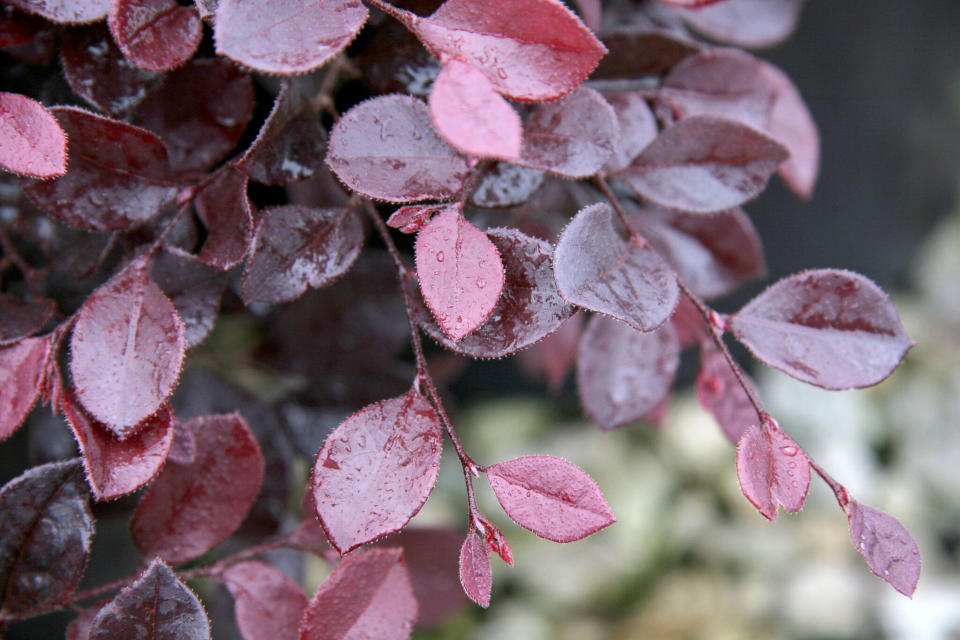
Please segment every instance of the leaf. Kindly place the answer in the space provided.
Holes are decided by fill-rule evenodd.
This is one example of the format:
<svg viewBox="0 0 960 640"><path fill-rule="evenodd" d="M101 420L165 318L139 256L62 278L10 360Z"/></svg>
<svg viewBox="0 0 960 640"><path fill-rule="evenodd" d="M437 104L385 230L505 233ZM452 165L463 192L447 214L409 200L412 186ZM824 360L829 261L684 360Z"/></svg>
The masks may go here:
<svg viewBox="0 0 960 640"><path fill-rule="evenodd" d="M130 525L134 543L145 557L158 556L173 565L181 564L204 554L229 536L241 524L260 488L264 472L264 462L258 443L242 416L238 413L197 417L188 423L196 442L195 460L190 464L167 464L140 501Z"/></svg>
<svg viewBox="0 0 960 640"><path fill-rule="evenodd" d="M616 28L604 34L604 42L611 52L602 59L592 77L598 78L613 79L631 79L644 75L664 75L681 60L698 52L704 45L688 37L683 28L678 32L651 25L634 25Z"/></svg>
<svg viewBox="0 0 960 640"><path fill-rule="evenodd" d="M786 146L790 152L790 156L779 169L780 174L790 188L801 197L810 198L818 176L820 160L820 142L818 129L802 97L796 87L786 74L778 68L768 63L763 63L762 72L775 88L775 96L766 128L770 135Z"/></svg>
<svg viewBox="0 0 960 640"><path fill-rule="evenodd" d="M11 297L0 292L0 346L13 344L42 329L56 310L56 304L53 300L42 298L27 301Z"/></svg>
<svg viewBox="0 0 960 640"><path fill-rule="evenodd" d="M110 0L9 0L5 3L26 12L41 16L53 22L63 24L75 24L95 22L106 17L110 4Z"/></svg>
<svg viewBox="0 0 960 640"><path fill-rule="evenodd" d="M573 90L589 75L606 51L604 47L572 12L556 0L447 0L434 14L422 20L411 15L411 28L437 58L448 57L464 61L482 71L495 89L509 98L527 101L542 101L558 98Z"/></svg>
<svg viewBox="0 0 960 640"><path fill-rule="evenodd" d="M726 0L661 0L663 3L680 7L689 8L699 8L720 2Z"/></svg>
<svg viewBox="0 0 960 640"><path fill-rule="evenodd" d="M795 512L802 508L810 484L810 469L808 457L803 450L772 421L768 421L761 430L755 423L745 431L738 444L737 453L737 473L742 492L764 517L773 522L777 519L778 505L782 505L786 511Z"/></svg>
<svg viewBox="0 0 960 640"><path fill-rule="evenodd" d="M135 434L121 441L116 439L107 426L88 415L79 404L73 390L66 390L59 405L72 430L82 453L87 480L97 500L112 500L133 492L150 482L160 470L167 458L174 438L174 417L169 405L165 404L153 415L145 419L144 423L137 426Z"/></svg>
<svg viewBox="0 0 960 640"><path fill-rule="evenodd" d="M547 385L552 394L557 395L560 391L567 376L575 363L577 350L583 328L584 315L578 313L563 323L559 329L528 349L518 353L518 363L521 369L538 377L546 378Z"/></svg>
<svg viewBox="0 0 960 640"><path fill-rule="evenodd" d="M196 458L196 440L191 427L174 416L172 421L173 425L173 441L167 458L172 462L183 465L192 464Z"/></svg>
<svg viewBox="0 0 960 640"><path fill-rule="evenodd" d="M494 229L486 233L501 255L505 273L503 291L496 305L485 322L459 342L452 341L435 322L433 317L424 306L414 306L415 320L433 339L454 352L478 358L501 358L531 345L558 329L562 323L574 313L575 309L566 304L557 291L551 260L552 249L548 243L513 229Z"/></svg>
<svg viewBox="0 0 960 640"><path fill-rule="evenodd" d="M64 175L67 169L67 137L58 122L40 103L20 94L0 92L0 168L22 175L38 178L49 178Z"/></svg>
<svg viewBox="0 0 960 640"><path fill-rule="evenodd" d="M370 549L347 557L334 571L309 602L300 626L300 640L360 640L366 638L381 640L402 640L409 637L418 612L418 607L400 548L386 549Z"/></svg>
<svg viewBox="0 0 960 640"><path fill-rule="evenodd" d="M748 48L764 48L771 47L782 42L788 38L795 28L804 0L726 0L698 9L683 9L681 14L685 21L698 31L715 40Z"/></svg>
<svg viewBox="0 0 960 640"><path fill-rule="evenodd" d="M761 361L805 382L828 389L862 388L879 383L893 372L913 344L906 332L891 300L878 286L864 276L849 271L824 269L805 271L782 279L757 296L727 321L736 336Z"/></svg>
<svg viewBox="0 0 960 640"><path fill-rule="evenodd" d="M921 560L917 544L900 522L888 514L870 506L861 504L853 499L844 508L848 517L850 533L854 545L864 558L873 573L890 584L898 591L911 598L915 592L921 569Z"/></svg>
<svg viewBox="0 0 960 640"><path fill-rule="evenodd" d="M528 117L524 125L522 156L518 163L531 168L549 171L564 177L581 178L591 176L600 170L616 151L616 140L619 134L616 113L600 94L591 89L578 88L562 100L541 105Z"/></svg>
<svg viewBox="0 0 960 640"><path fill-rule="evenodd" d="M202 262L226 271L242 261L247 254L253 233L253 220L250 201L247 196L248 177L239 171L227 167L217 174L196 196L194 203L197 216L207 230L207 237L197 257Z"/></svg>
<svg viewBox="0 0 960 640"><path fill-rule="evenodd" d="M492 584L492 575L490 561L491 552L480 538L471 530L467 535L460 552L459 567L461 584L465 593L480 606L485 608L489 607Z"/></svg>
<svg viewBox="0 0 960 640"><path fill-rule="evenodd" d="M0 606L6 613L17 613L50 607L60 603L74 591L81 578L88 559L94 531L94 521L89 509L88 498L79 460L75 459L31 468L0 489Z"/></svg>
<svg viewBox="0 0 960 640"><path fill-rule="evenodd" d="M698 399L702 407L713 415L725 436L734 444L738 443L747 429L757 422L758 416L748 396L741 386L723 355L715 347L704 341L701 346L701 363L695 386ZM743 373L748 383L753 387L753 381Z"/></svg>
<svg viewBox="0 0 960 640"><path fill-rule="evenodd" d="M674 273L658 254L636 237L623 241L614 228L611 207L603 202L582 209L564 230L558 241L554 259L557 287L566 301L584 308L611 316L626 323L640 331L652 331L664 323L672 314L678 300L679 290Z"/></svg>
<svg viewBox="0 0 960 640"><path fill-rule="evenodd" d="M495 90L493 86L480 69L455 59L447 60L434 83L428 102L431 119L438 133L451 145L463 153L473 156L511 160L519 158L521 150L522 127L519 115Z"/></svg>
<svg viewBox="0 0 960 640"><path fill-rule="evenodd" d="M504 162L499 162L483 174L477 186L470 196L470 202L479 207L509 207L525 203L543 185L545 176L543 171L522 167Z"/></svg>
<svg viewBox="0 0 960 640"><path fill-rule="evenodd" d="M329 284L350 269L359 254L364 240L362 220L353 209L318 209L295 205L287 205L263 210L252 242L251 253L245 269L241 290L245 304L253 302L277 303L295 299L309 287L319 288Z"/></svg>
<svg viewBox="0 0 960 640"><path fill-rule="evenodd" d="M176 386L185 353L184 326L172 304L142 268L135 265L125 269L91 294L79 311L72 335L70 368L79 401L89 413L121 439L133 435L135 426L157 411Z"/></svg>
<svg viewBox="0 0 960 640"><path fill-rule="evenodd" d="M268 74L299 74L309 72L324 64L348 45L366 22L368 11L359 0L272 0L254 3L243 0L219 0L214 27L217 54L223 55L252 69Z"/></svg>
<svg viewBox="0 0 960 640"><path fill-rule="evenodd" d="M307 599L300 586L281 571L262 562L248 561L233 565L223 572L223 579L235 600L235 617L243 640L277 640L292 639L296 637L301 619L307 604Z"/></svg>
<svg viewBox="0 0 960 640"><path fill-rule="evenodd" d="M191 58L199 45L203 34L202 23L195 9L191 7L182 7L174 0L112 0L108 17L108 24L113 37L126 57L138 67L147 71L160 72L176 68Z"/></svg>
<svg viewBox="0 0 960 640"><path fill-rule="evenodd" d="M561 543L575 541L586 537L615 522L615 518L596 484L586 473L567 461L549 456L527 456L489 466L486 471L491 486L505 512L519 525L546 539Z"/></svg>
<svg viewBox="0 0 960 640"><path fill-rule="evenodd" d="M327 162L339 179L352 189L370 197L391 202L450 199L462 188L469 171L467 162L436 134L430 120L429 110L423 102L409 96L389 95L373 98L351 108L334 126L331 132Z"/></svg>
<svg viewBox="0 0 960 640"><path fill-rule="evenodd" d="M609 172L625 168L658 134L657 120L640 91L609 91L602 94L606 101L613 109L616 116L619 134L614 138L614 153L603 168Z"/></svg>
<svg viewBox="0 0 960 640"><path fill-rule="evenodd" d="M197 257L173 247L167 246L156 254L150 262L150 277L170 300L184 324L187 350L201 343L213 329L219 310L221 298L227 283L227 277L225 273L200 261Z"/></svg>
<svg viewBox="0 0 960 640"><path fill-rule="evenodd" d="M425 225L426 225L434 214L445 209L447 205L410 205L399 208L395 211L386 222L387 225L409 234L418 232Z"/></svg>
<svg viewBox="0 0 960 640"><path fill-rule="evenodd" d="M47 181L27 180L23 182L23 190L43 211L69 225L90 231L128 230L140 225L150 219L175 198L177 192L163 142L153 133L113 119L102 117L74 107L56 107L51 110L71 142L66 175Z"/></svg>
<svg viewBox="0 0 960 640"><path fill-rule="evenodd" d="M66 629L66 640L89 640L91 627L96 616L100 609L108 603L102 602L86 608L80 611L75 619L70 622Z"/></svg>
<svg viewBox="0 0 960 640"><path fill-rule="evenodd" d="M423 297L443 330L451 339L458 341L473 331L485 321L497 303L504 285L504 270L498 249L485 234L464 218L458 210L450 208L437 214L418 234L415 247L417 275Z"/></svg>
<svg viewBox="0 0 960 640"><path fill-rule="evenodd" d="M329 435L316 457L311 484L318 517L332 545L342 554L370 541L400 529L419 511L435 485L441 454L441 424L431 404L416 390L411 389L406 394L367 406L344 421Z"/></svg>
<svg viewBox="0 0 960 640"><path fill-rule="evenodd" d="M90 640L112 640L118 638L149 638L159 640L210 640L210 627L204 607L197 597L160 558L155 558L137 580L120 591L113 600L101 609L94 620L89 636Z"/></svg>
<svg viewBox="0 0 960 640"><path fill-rule="evenodd" d="M667 323L654 332L646 333L640 332L621 322L601 316L594 316L590 321L581 339L577 359L577 379L579 395L585 411L596 424L605 430L611 430L644 418L653 411L668 397L679 365L680 349L673 326Z"/></svg>

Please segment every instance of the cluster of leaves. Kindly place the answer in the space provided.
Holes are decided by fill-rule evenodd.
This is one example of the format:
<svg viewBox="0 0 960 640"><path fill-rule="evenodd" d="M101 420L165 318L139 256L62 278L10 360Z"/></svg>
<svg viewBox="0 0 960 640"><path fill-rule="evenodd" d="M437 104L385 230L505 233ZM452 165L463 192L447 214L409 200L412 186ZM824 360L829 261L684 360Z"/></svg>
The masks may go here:
<svg viewBox="0 0 960 640"><path fill-rule="evenodd" d="M478 509L472 482L484 475L504 510L517 524L557 543L578 540L615 522L594 480L567 460L530 455L485 466L468 456L446 412L421 343L420 330L450 352L478 359L522 354L524 365L559 385L574 366L583 409L602 430L613 429L666 412L682 348L700 347L697 394L737 449L736 468L744 495L768 520L802 507L813 471L827 482L848 518L852 539L872 571L908 596L915 588L921 566L915 542L893 517L855 501L772 419L722 339L729 332L763 362L820 388L843 389L877 384L893 371L912 345L889 298L864 276L840 270L805 271L775 283L736 313L724 316L705 304L765 272L761 242L742 206L757 196L776 172L802 197L813 190L820 158L817 130L797 90L781 70L739 49L708 44L693 33L727 45L763 48L790 35L803 0L576 1L576 14L557 0L448 0L401 7L370 0L374 15L358 0L197 0L195 7L171 0L3 0L0 45L9 57L51 70L84 106L43 106L50 96L0 92L0 166L18 176L2 224L4 290L0 299L0 440L17 431L38 399L65 418L81 456L33 467L0 490L0 624L69 606L80 611L68 637L210 637L206 612L183 579L214 578L229 587L243 638L405 638L417 618L440 616L416 548L437 547L434 531L399 532L425 503L436 482L445 432L463 468L469 516L466 534L435 571L457 572L465 594L485 608L491 599L491 554L514 563L505 535ZM307 517L296 530L198 568L174 570L205 555L251 519L284 502L289 443L271 410L206 384L184 384L188 409L172 400L187 353L207 338L222 306L247 309L262 327L261 363L310 380L281 406L293 444L312 457L317 446L295 426L337 423L318 450L304 500ZM77 593L95 529L89 500L109 501L143 490L129 525L145 561L140 573L114 584ZM294 581L253 556L281 546L322 554L336 569L309 601ZM366 248L369 229L387 250ZM414 368L399 357L409 343ZM81 606L119 589L114 598ZM273 93L272 110L257 109Z"/></svg>

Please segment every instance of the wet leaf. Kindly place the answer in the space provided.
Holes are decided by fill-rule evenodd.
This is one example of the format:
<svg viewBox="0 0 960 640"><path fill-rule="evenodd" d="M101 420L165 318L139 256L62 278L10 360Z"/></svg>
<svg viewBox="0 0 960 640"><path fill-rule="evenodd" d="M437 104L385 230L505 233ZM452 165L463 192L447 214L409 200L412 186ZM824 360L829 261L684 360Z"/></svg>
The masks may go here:
<svg viewBox="0 0 960 640"><path fill-rule="evenodd" d="M95 22L106 17L110 4L110 0L9 0L5 3L27 12L39 15L55 23L68 24L75 24Z"/></svg>
<svg viewBox="0 0 960 640"><path fill-rule="evenodd" d="M461 584L465 593L480 606L485 608L489 607L492 584L492 574L490 562L491 551L477 535L471 530L467 535L460 552L459 568Z"/></svg>
<svg viewBox="0 0 960 640"><path fill-rule="evenodd" d="M762 48L771 47L787 39L794 29L805 0L725 0L702 8L681 10L684 20L698 31L715 40L748 48Z"/></svg>
<svg viewBox="0 0 960 640"><path fill-rule="evenodd" d="M307 599L300 586L278 569L260 562L253 561L235 564L222 573L223 579L235 600L235 614L238 627L244 640L282 640L296 638L300 622L307 604Z"/></svg>
<svg viewBox="0 0 960 640"><path fill-rule="evenodd" d="M725 436L734 444L738 443L747 429L757 423L758 417L757 413L723 355L707 341L701 345L701 361L696 383L697 396L702 407L713 415ZM749 384L753 386L752 379L745 377Z"/></svg>
<svg viewBox="0 0 960 640"><path fill-rule="evenodd" d="M44 377L44 371L50 355L51 343L49 338L27 338L13 345L0 348L0 442L14 433L24 421L40 394Z"/></svg>
<svg viewBox="0 0 960 640"><path fill-rule="evenodd" d="M225 270L229 269L242 261L248 251L253 232L253 220L250 201L247 196L248 177L241 172L228 167L223 170L200 191L194 201L197 216L207 230L206 239L197 257L203 263Z"/></svg>
<svg viewBox="0 0 960 640"><path fill-rule="evenodd" d="M603 93L603 97L615 112L619 133L614 139L615 149L614 155L608 160L604 168L607 172L625 168L656 137L658 130L656 118L640 91L609 91Z"/></svg>
<svg viewBox="0 0 960 640"><path fill-rule="evenodd" d="M772 521L776 521L779 504L787 511L794 512L801 510L809 487L810 477L809 461L804 451L774 423L768 421L762 429L754 423L745 431L738 444L737 453L737 473L742 492L764 517Z"/></svg>
<svg viewBox="0 0 960 640"><path fill-rule="evenodd" d="M0 92L0 168L22 175L37 178L49 178L63 175L67 169L67 138L59 123L40 103L20 94Z"/></svg>
<svg viewBox="0 0 960 640"><path fill-rule="evenodd" d="M848 518L851 537L854 545L864 558L873 573L890 584L899 592L910 597L914 594L921 570L921 560L917 544L900 522L888 514L852 499L845 507Z"/></svg>
<svg viewBox="0 0 960 640"><path fill-rule="evenodd" d="M107 22L115 41L126 57L138 67L147 71L157 72L166 71L179 66L191 58L199 45L203 34L202 24L195 8L181 6L174 0L112 0Z"/></svg>
<svg viewBox="0 0 960 640"><path fill-rule="evenodd" d="M386 222L387 225L397 229L404 233L412 234L417 232L425 225L426 225L434 214L446 208L446 205L410 205L399 208L395 211Z"/></svg>
<svg viewBox="0 0 960 640"><path fill-rule="evenodd" d="M226 274L216 268L206 265L194 256L173 247L166 247L155 255L150 264L150 277L170 300L184 324L187 350L201 343L213 329L219 311L221 298L227 283Z"/></svg>
<svg viewBox="0 0 960 640"><path fill-rule="evenodd" d="M8 345L17 342L42 329L53 314L56 309L56 304L52 299L40 298L28 301L10 297L0 292L0 346Z"/></svg>

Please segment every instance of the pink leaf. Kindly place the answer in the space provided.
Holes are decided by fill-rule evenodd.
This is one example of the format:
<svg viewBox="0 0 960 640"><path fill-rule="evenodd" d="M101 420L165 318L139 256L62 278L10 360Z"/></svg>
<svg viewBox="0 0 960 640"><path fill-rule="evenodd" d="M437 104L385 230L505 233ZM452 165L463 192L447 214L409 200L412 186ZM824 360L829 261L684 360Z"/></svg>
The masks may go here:
<svg viewBox="0 0 960 640"><path fill-rule="evenodd" d="M475 67L451 58L445 63L441 72L435 81L429 99L429 108L432 121L438 133L450 144L461 152L473 156L513 160L520 156L522 129L519 115L495 90L484 74Z"/></svg>
<svg viewBox="0 0 960 640"><path fill-rule="evenodd" d="M757 296L728 321L738 339L747 346L758 359L804 382L829 389L861 388L879 383L893 372L913 344L906 332L891 300L878 286L864 276L847 271L826 269L806 271L782 279Z"/></svg>
<svg viewBox="0 0 960 640"><path fill-rule="evenodd" d="M640 331L651 331L667 321L677 304L679 292L674 273L658 254L635 237L623 240L613 227L612 211L609 205L600 203L583 208L560 235L554 257L557 285L561 294L569 303L619 319Z"/></svg>
<svg viewBox="0 0 960 640"><path fill-rule="evenodd" d="M418 234L415 248L418 279L424 299L442 328L451 339L458 341L473 331L485 321L497 303L504 285L504 270L498 249L485 234L468 221L455 209L447 209L434 217Z"/></svg>
<svg viewBox="0 0 960 640"><path fill-rule="evenodd" d="M300 626L300 640L360 640L366 638L381 640L402 640L408 638L419 611L400 548L367 550L350 556L341 563L309 602Z"/></svg>
<svg viewBox="0 0 960 640"><path fill-rule="evenodd" d="M110 0L9 0L5 3L29 13L39 15L53 22L64 24L77 24L95 22L106 17L110 4Z"/></svg>
<svg viewBox="0 0 960 640"><path fill-rule="evenodd" d="M434 214L445 209L447 205L410 205L399 208L395 211L386 222L387 225L409 234L418 232L422 227L428 223Z"/></svg>
<svg viewBox="0 0 960 640"><path fill-rule="evenodd" d="M848 517L850 533L854 545L864 558L873 573L887 582L902 594L912 597L915 591L921 570L921 560L917 544L900 522L888 514L870 506L851 500L844 508Z"/></svg>
<svg viewBox="0 0 960 640"><path fill-rule="evenodd" d="M0 168L22 175L38 178L62 176L67 171L67 137L58 122L41 104L20 94L0 92Z"/></svg>
<svg viewBox="0 0 960 640"><path fill-rule="evenodd" d="M207 231L207 237L197 257L203 263L225 270L229 269L242 261L248 251L253 232L253 221L250 201L247 196L248 176L227 166L200 191L194 201L197 215Z"/></svg>
<svg viewBox="0 0 960 640"><path fill-rule="evenodd" d="M309 287L319 288L329 284L350 269L359 254L364 240L362 220L353 209L317 209L295 205L287 205L264 210L253 238L250 257L245 268L241 290L245 303L256 301L270 303L289 301L299 296Z"/></svg>
<svg viewBox="0 0 960 640"><path fill-rule="evenodd" d="M87 414L79 404L72 390L66 390L61 401L61 409L71 428L82 452L87 479L97 500L111 500L133 492L150 482L161 469L170 451L174 436L174 416L171 408L165 403L154 415L147 418L142 425L138 425L135 434L121 441L116 439L106 426Z"/></svg>
<svg viewBox="0 0 960 640"><path fill-rule="evenodd" d="M359 0L271 0L253 3L246 0L219 0L214 29L216 52L257 71L272 74L301 74L320 67L350 43L366 21L369 12Z"/></svg>
<svg viewBox="0 0 960 640"><path fill-rule="evenodd" d="M492 488L504 510L516 523L542 537L557 542L570 542L584 538L615 522L615 518L595 482L584 472L569 462L550 456L526 456L487 467L486 472Z"/></svg>
<svg viewBox="0 0 960 640"><path fill-rule="evenodd" d="M158 556L172 564L180 564L201 556L230 535L241 523L259 490L264 475L264 463L260 448L248 425L239 413L198 417L187 423L196 440L195 460L190 464L167 464L141 500L130 524L132 539L145 557Z"/></svg>
<svg viewBox="0 0 960 640"><path fill-rule="evenodd" d="M422 20L411 15L413 30L437 57L449 57L467 62L483 72L496 90L509 98L528 101L540 101L558 98L574 89L589 75L606 51L604 47L571 11L556 0L448 0L434 14Z"/></svg>
<svg viewBox="0 0 960 640"><path fill-rule="evenodd" d="M807 106L796 87L783 71L769 63L763 63L762 72L775 88L775 97L766 127L771 136L783 143L789 150L791 155L779 169L779 173L793 191L802 197L810 198L819 173L820 153L820 142L818 129Z"/></svg>
<svg viewBox="0 0 960 640"><path fill-rule="evenodd" d="M403 395L367 406L344 421L329 435L317 455L313 471L312 487L317 514L333 546L342 554L370 541L400 529L419 511L435 485L441 454L441 425L433 408L424 396L412 389Z"/></svg>
<svg viewBox="0 0 960 640"><path fill-rule="evenodd" d="M794 29L805 0L725 0L703 8L682 10L681 15L694 29L715 40L749 48L764 48L776 45L788 38Z"/></svg>
<svg viewBox="0 0 960 640"><path fill-rule="evenodd" d="M240 563L230 566L222 575L225 583L235 600L235 614L238 627L244 640L282 640L295 638L307 603L307 599L300 586L278 569L260 562L253 561Z"/></svg>
<svg viewBox="0 0 960 640"><path fill-rule="evenodd" d="M150 277L158 285L174 306L185 327L186 348L189 349L201 343L212 330L218 314L222 295L227 283L226 273L205 264L193 255L172 247L168 246L154 256L150 264Z"/></svg>
<svg viewBox="0 0 960 640"><path fill-rule="evenodd" d="M491 552L480 538L471 530L467 535L460 552L459 568L461 584L467 595L480 606L485 608L489 607L492 584L492 575L490 561Z"/></svg>
<svg viewBox="0 0 960 640"><path fill-rule="evenodd" d="M714 347L705 341L701 347L701 361L700 368L696 381L696 390L698 399L702 407L713 415L725 436L734 444L738 443L747 429L757 422L758 416L749 398L737 379L723 355ZM752 381L747 377L748 383L752 385Z"/></svg>
<svg viewBox="0 0 960 640"><path fill-rule="evenodd" d="M157 72L170 70L181 65L192 57L200 42L203 34L202 24L196 10L191 7L182 7L174 0L112 0L108 17L108 25L115 40L126 57L138 67L147 71Z"/></svg>
<svg viewBox="0 0 960 640"><path fill-rule="evenodd" d="M23 422L41 393L41 385L50 353L51 343L48 337L42 338L27 338L11 346L0 348L0 442L12 435Z"/></svg>
<svg viewBox="0 0 960 640"><path fill-rule="evenodd" d="M680 346L672 326L668 323L653 332L643 333L619 321L602 316L594 316L583 334L577 359L577 380L580 399L585 411L596 424L605 430L611 430L641 419L655 410L669 395L680 360Z"/></svg>
<svg viewBox="0 0 960 640"><path fill-rule="evenodd" d="M769 420L762 429L754 424L745 431L738 444L737 455L737 473L742 492L764 517L772 521L776 520L780 504L788 511L795 512L802 508L810 484L810 470L809 461L804 451L773 422Z"/></svg>
<svg viewBox="0 0 960 640"><path fill-rule="evenodd" d="M331 132L327 162L336 175L350 188L371 197L392 202L449 199L461 189L469 171L466 161L438 136L432 126L427 106L415 98L399 95L389 95L373 98L353 107L336 123Z"/></svg>
<svg viewBox="0 0 960 640"><path fill-rule="evenodd" d="M133 434L134 427L158 410L176 385L185 353L184 326L172 304L149 278L144 270L135 265L124 270L99 288L85 302L77 317L71 342L70 368L80 402L87 411L121 439Z"/></svg>
<svg viewBox="0 0 960 640"><path fill-rule="evenodd" d="M657 120L640 91L618 91L616 92L605 92L603 96L613 109L616 115L619 133L614 140L615 150L614 154L607 162L604 168L610 172L625 168L658 134Z"/></svg>

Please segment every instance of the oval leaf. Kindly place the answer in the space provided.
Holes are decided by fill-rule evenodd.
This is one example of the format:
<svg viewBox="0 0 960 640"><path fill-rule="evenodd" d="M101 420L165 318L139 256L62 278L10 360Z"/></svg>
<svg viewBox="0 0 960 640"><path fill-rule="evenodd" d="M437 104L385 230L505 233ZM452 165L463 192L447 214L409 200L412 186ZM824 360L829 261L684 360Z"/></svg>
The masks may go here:
<svg viewBox="0 0 960 640"><path fill-rule="evenodd" d="M642 92L636 91L618 91L614 92L604 92L603 96L616 115L619 134L614 140L615 148L614 155L609 159L604 168L609 172L625 168L657 136L658 131L657 120L647 103Z"/></svg>
<svg viewBox="0 0 960 640"><path fill-rule="evenodd" d="M872 507L851 500L844 508L847 514L850 532L854 545L864 558L873 573L887 582L901 593L911 597L915 592L921 569L921 560L917 544L900 522L888 514Z"/></svg>
<svg viewBox="0 0 960 640"><path fill-rule="evenodd" d="M221 298L227 283L227 278L225 273L203 263L194 256L173 247L164 247L150 262L150 277L158 285L174 306L185 327L186 348L191 348L201 343L212 330L218 314Z"/></svg>
<svg viewBox="0 0 960 640"><path fill-rule="evenodd" d="M222 575L225 583L235 600L235 614L238 627L244 640L280 640L296 638L300 622L307 604L307 599L300 586L278 569L260 562L242 562L227 569Z"/></svg>
<svg viewBox="0 0 960 640"><path fill-rule="evenodd" d="M138 67L147 71L158 72L173 69L190 59L200 43L203 33L202 23L195 9L191 7L182 7L174 0L112 0L107 22L115 41L126 57Z"/></svg>
<svg viewBox="0 0 960 640"><path fill-rule="evenodd" d="M693 28L713 39L723 42L749 48L762 48L774 46L788 38L794 29L805 0L725 0L702 8L681 10L681 15Z"/></svg>
<svg viewBox="0 0 960 640"><path fill-rule="evenodd" d="M795 512L802 508L810 484L810 467L808 458L804 451L774 423L768 421L762 429L754 423L745 431L738 444L737 453L737 473L742 492L764 517L772 521L776 520L780 504L788 511Z"/></svg>
<svg viewBox="0 0 960 640"><path fill-rule="evenodd" d="M26 418L41 392L45 367L49 359L51 343L49 338L27 338L13 345L0 349L0 442L12 435Z"/></svg>
<svg viewBox="0 0 960 640"><path fill-rule="evenodd" d="M491 552L487 545L471 530L467 535L460 552L459 563L459 573L462 587L467 595L480 606L485 608L489 607L492 584L492 574L490 562Z"/></svg>
<svg viewBox="0 0 960 640"><path fill-rule="evenodd" d="M197 194L194 203L197 215L207 231L207 237L197 257L203 263L225 270L237 265L247 254L253 232L253 219L251 205L247 195L248 177L241 172L228 167L222 171Z"/></svg>
<svg viewBox="0 0 960 640"><path fill-rule="evenodd" d="M418 234L415 247L417 274L424 299L443 330L451 339L458 341L473 331L485 321L497 303L504 285L504 271L499 251L485 234L469 222L456 209L447 209L434 217Z"/></svg>
<svg viewBox="0 0 960 640"><path fill-rule="evenodd" d="M470 196L471 203L479 207L493 207L497 208L514 206L525 203L544 183L545 175L543 171L528 168L504 162L499 162L485 172Z"/></svg>
<svg viewBox="0 0 960 640"><path fill-rule="evenodd" d="M713 415L725 436L734 444L738 443L747 429L757 422L758 416L747 394L741 386L725 358L717 349L706 341L701 346L701 360L699 372L696 381L696 390L698 399L702 407ZM747 381L753 386L752 380L743 373Z"/></svg>
<svg viewBox="0 0 960 640"><path fill-rule="evenodd" d="M559 329L528 349L518 354L518 364L522 370L536 378L545 378L548 388L553 395L559 394L566 378L575 363L577 350L583 328L584 314L578 313L563 323Z"/></svg>
<svg viewBox="0 0 960 640"><path fill-rule="evenodd" d="M843 270L811 270L792 275L777 282L756 297L729 320L729 325L739 340L748 347L758 359L802 381L828 389L860 388L877 384L891 374L913 345L890 298L873 282L861 275Z"/></svg>
<svg viewBox="0 0 960 640"><path fill-rule="evenodd" d="M418 512L433 489L437 476L441 453L441 425L433 408L424 396L412 389L403 395L367 406L344 421L329 435L317 455L313 471L312 488L317 514L332 545L342 554L370 541L400 529Z"/></svg>
<svg viewBox="0 0 960 640"><path fill-rule="evenodd" d="M48 178L63 175L67 169L67 138L57 120L38 102L19 94L0 92L0 167L17 174L38 178Z"/></svg>
<svg viewBox="0 0 960 640"><path fill-rule="evenodd" d="M437 135L431 124L429 110L423 102L409 96L389 95L371 99L353 107L336 123L331 132L327 162L336 175L349 187L367 196L392 202L407 202L431 199L444 200L451 198L461 189L469 172L468 163Z"/></svg>
<svg viewBox="0 0 960 640"><path fill-rule="evenodd" d="M56 310L56 302L45 298L40 298L28 301L10 297L0 292L0 346L8 345L19 341L43 328Z"/></svg>
<svg viewBox="0 0 960 640"><path fill-rule="evenodd" d="M53 22L65 24L75 24L95 22L106 17L110 4L110 0L9 0L5 3L29 13L39 15Z"/></svg>
<svg viewBox="0 0 960 640"><path fill-rule="evenodd" d="M493 465L485 469L491 486L505 512L519 525L546 539L563 543L582 539L615 522L615 518L597 486L590 476L567 461L549 456L527 456Z"/></svg>
<svg viewBox="0 0 960 640"><path fill-rule="evenodd" d="M446 205L410 205L399 208L395 211L386 222L387 225L408 234L417 232L426 225L434 214L445 209Z"/></svg>

